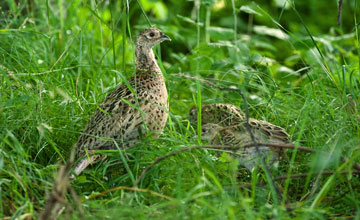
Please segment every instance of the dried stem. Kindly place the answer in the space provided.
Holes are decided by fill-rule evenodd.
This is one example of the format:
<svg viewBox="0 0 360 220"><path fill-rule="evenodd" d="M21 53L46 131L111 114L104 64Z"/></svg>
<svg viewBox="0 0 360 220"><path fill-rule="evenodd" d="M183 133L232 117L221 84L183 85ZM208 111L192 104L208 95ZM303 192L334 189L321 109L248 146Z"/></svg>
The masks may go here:
<svg viewBox="0 0 360 220"><path fill-rule="evenodd" d="M80 219L85 219L82 211L80 202L75 192L71 187L69 181L69 175L71 170L74 163L74 158L75 152L74 149L71 153L70 159L67 161L65 165L61 166L59 170L52 189L51 193L48 197L44 209L41 213L39 219L42 220L56 220L68 205L66 197L66 193L70 190L71 194L74 199L79 210L79 215Z"/></svg>
<svg viewBox="0 0 360 220"><path fill-rule="evenodd" d="M130 187L120 186L102 192L97 194L92 195L87 199L93 199L97 197L102 196L108 193L120 190L127 190L131 191L144 192L152 194L152 195L160 197L171 201L174 198L155 192L150 190L133 187Z"/></svg>
<svg viewBox="0 0 360 220"><path fill-rule="evenodd" d="M256 143L256 145L261 146L273 147L277 148L286 149L296 149L300 151L312 153L315 153L316 151L316 150L306 147L292 145L290 144L279 144L263 143ZM255 146L255 144L250 144L248 145L247 145L243 148L251 147Z"/></svg>
<svg viewBox="0 0 360 220"><path fill-rule="evenodd" d="M286 175L274 178L274 181L279 181L287 179L293 179L306 177L310 175L309 173L300 173L298 174ZM342 171L338 172L334 171L322 171L324 172L316 173L311 174L314 175L325 175L342 174L346 174L350 173L353 175L360 175L360 171L351 171L353 172L346 171ZM247 183L239 186L239 188L251 188L252 186L252 184ZM260 182L255 185L259 186L263 186L267 183L263 182Z"/></svg>

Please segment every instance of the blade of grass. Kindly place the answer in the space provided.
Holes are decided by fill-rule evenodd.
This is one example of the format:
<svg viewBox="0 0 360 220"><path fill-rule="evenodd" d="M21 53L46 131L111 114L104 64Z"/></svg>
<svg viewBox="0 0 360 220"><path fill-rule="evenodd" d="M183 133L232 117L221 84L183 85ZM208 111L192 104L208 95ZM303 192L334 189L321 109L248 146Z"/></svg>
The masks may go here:
<svg viewBox="0 0 360 220"><path fill-rule="evenodd" d="M152 25L147 15L146 14L146 13L143 8L140 2L138 1L140 0L136 0L138 4L138 5L140 8L142 12L142 13L146 19L146 21L147 21L149 26L152 27Z"/></svg>
<svg viewBox="0 0 360 220"><path fill-rule="evenodd" d="M117 142L114 139L113 142L115 145L119 153L120 157L123 162L124 166L126 170L130 176L132 183L133 184L134 184L136 180L135 181L134 175L128 164L126 159L122 151L123 151L119 146Z"/></svg>
<svg viewBox="0 0 360 220"><path fill-rule="evenodd" d="M116 58L115 45L114 28L114 21L113 14L113 10L111 7L110 11L111 19L111 26L112 24L111 31L111 39L112 43L113 67L115 71L116 69ZM124 33L124 28L123 26L123 31L122 36L124 40L123 41L123 61L124 63L125 58L126 44L126 30ZM123 11L123 14L122 19L124 19L126 15ZM125 71L125 64L123 63L123 69L121 70ZM115 74L115 78L116 80L116 76Z"/></svg>

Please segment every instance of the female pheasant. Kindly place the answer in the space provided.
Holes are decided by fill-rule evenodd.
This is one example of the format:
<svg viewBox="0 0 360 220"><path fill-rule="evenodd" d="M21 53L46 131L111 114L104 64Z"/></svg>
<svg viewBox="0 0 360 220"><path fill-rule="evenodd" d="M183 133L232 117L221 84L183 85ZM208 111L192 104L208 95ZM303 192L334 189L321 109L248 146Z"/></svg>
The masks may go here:
<svg viewBox="0 0 360 220"><path fill-rule="evenodd" d="M74 172L77 176L91 163L96 163L99 159L104 157L104 155L91 155L93 150L104 149L116 149L116 145L124 149L135 145L140 141L140 137L147 132L161 133L166 123L168 116L167 92L164 78L159 67L152 51L152 47L164 41L171 39L156 28L149 28L143 30L138 36L135 50L136 62L136 74L128 81L130 85L122 84L120 85L108 95L95 112L76 144L77 152L77 158L82 158L87 154L91 156L82 159L75 167Z"/></svg>
<svg viewBox="0 0 360 220"><path fill-rule="evenodd" d="M209 104L202 106L202 123L201 136L203 140L206 140L213 144L222 144L230 147L234 147L235 154L239 160L241 164L251 171L256 166L259 155L255 147L245 147L253 143L250 135L246 127L246 120L245 116L239 108L230 104ZM250 129L254 136L256 142L259 143L284 144L290 144L289 136L284 129L280 127L267 122L250 118L249 121ZM269 159L269 163L274 164L278 162L279 156L283 154L283 152L277 148L271 148L264 146L260 146L259 149L261 156L266 155ZM193 108L190 112L190 120L193 122L197 120L197 109Z"/></svg>

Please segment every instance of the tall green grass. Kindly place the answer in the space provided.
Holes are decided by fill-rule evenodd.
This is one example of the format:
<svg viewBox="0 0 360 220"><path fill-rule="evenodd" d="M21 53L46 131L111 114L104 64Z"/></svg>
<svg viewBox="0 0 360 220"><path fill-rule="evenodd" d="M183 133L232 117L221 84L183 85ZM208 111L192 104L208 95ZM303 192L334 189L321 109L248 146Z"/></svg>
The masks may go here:
<svg viewBox="0 0 360 220"><path fill-rule="evenodd" d="M178 219L190 218L231 219L261 219L265 218L298 219L360 218L360 184L358 176L339 173L352 170L353 163L360 162L359 101L359 72L357 14L343 14L345 20L353 19L351 28L344 26L344 30L334 27L334 32L326 32L305 15L304 4L278 7L280 17L265 3L252 3L232 1L167 3L141 0L137 1L100 2L92 1L23 1L19 3L9 0L1 3L0 50L0 218L36 219L52 187L54 176L60 164L66 161L75 142L92 114L108 92L134 73L134 45L136 33L154 23L174 40L170 43L164 43L156 50L162 69L166 70L167 87L169 92L170 117L161 138L144 137L143 143L128 151L106 151L108 159L87 169L72 185L81 199L87 219L107 218ZM290 162L283 162L277 171L272 172L273 177L309 172L309 177L275 182L282 191L282 200L275 204L269 185L259 186L260 182L269 181L262 169L251 173L238 166L237 161L224 151L219 153L209 150L194 150L175 155L159 163L148 172L138 186L173 198L169 200L150 193L121 189L90 199L94 195L119 186L131 186L144 169L159 157L186 146L197 146L201 141L195 138L200 129L188 122L188 112L193 105L200 107L202 103L227 102L243 107L245 103L237 93L217 90L203 82L180 77L177 73L209 80L220 86L240 88L245 94L251 116L286 128L295 144L327 152L326 154L311 154L298 151L287 151ZM337 171L334 175L317 175L324 170ZM239 188L243 183L250 183L251 188ZM68 195L69 205L75 207L73 199ZM347 163L341 160L340 156L348 157ZM71 218L78 218L74 209ZM249 28L253 34L246 34ZM320 19L319 24L327 25ZM310 14L316 18L321 15Z"/></svg>

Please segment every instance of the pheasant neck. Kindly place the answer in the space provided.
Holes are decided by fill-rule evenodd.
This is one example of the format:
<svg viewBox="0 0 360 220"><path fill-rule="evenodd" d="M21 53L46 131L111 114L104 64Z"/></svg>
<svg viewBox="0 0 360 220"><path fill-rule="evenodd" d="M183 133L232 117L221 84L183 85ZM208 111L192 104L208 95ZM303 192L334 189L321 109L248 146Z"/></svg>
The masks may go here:
<svg viewBox="0 0 360 220"><path fill-rule="evenodd" d="M154 74L158 75L158 74L162 75L159 67L153 53L152 48L150 48L144 45L137 45L135 50L136 62L136 70L138 73L149 74Z"/></svg>

